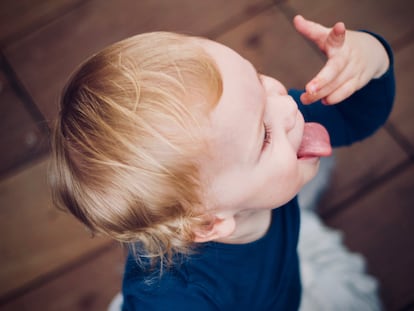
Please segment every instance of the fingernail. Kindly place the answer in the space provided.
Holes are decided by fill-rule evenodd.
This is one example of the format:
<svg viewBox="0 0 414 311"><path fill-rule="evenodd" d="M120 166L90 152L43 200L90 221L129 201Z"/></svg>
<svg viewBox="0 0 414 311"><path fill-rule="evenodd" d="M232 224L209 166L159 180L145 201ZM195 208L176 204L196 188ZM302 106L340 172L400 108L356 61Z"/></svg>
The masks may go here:
<svg viewBox="0 0 414 311"><path fill-rule="evenodd" d="M315 84L311 84L308 88L308 93L312 95L316 94L317 90L316 86Z"/></svg>

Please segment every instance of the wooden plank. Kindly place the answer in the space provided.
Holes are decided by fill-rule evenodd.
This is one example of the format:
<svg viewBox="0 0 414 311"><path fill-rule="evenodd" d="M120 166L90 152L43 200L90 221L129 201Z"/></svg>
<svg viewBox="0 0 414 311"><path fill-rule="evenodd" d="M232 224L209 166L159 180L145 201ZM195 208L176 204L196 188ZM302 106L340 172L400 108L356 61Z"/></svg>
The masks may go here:
<svg viewBox="0 0 414 311"><path fill-rule="evenodd" d="M297 33L293 26L292 21L287 19L278 9L272 9L261 14L245 22L230 31L225 33L217 38L218 41L232 48L254 64L258 70L279 80L288 88L304 88L305 85L322 66L323 62L321 55L314 50L302 36Z"/></svg>
<svg viewBox="0 0 414 311"><path fill-rule="evenodd" d="M35 30L33 28L33 27L43 23L55 17L66 9L81 2L81 0L61 0L57 1L53 0L28 0L24 1L2 0L0 3L0 42L12 39L12 37L22 35L20 34Z"/></svg>
<svg viewBox="0 0 414 311"><path fill-rule="evenodd" d="M380 129L376 134L361 142L355 144L349 147L341 148L335 150L335 165L329 186L320 204L319 208L320 214L326 214L358 191L364 188L396 167L402 162L408 159L408 155L404 151L392 138L384 129Z"/></svg>
<svg viewBox="0 0 414 311"><path fill-rule="evenodd" d="M9 82L4 73L0 70L0 149L2 150L0 154L0 176L3 176L10 171L26 162L34 159L46 152L48 144L47 135L32 117L16 94L12 89Z"/></svg>
<svg viewBox="0 0 414 311"><path fill-rule="evenodd" d="M259 7L268 7L270 2L263 0L231 0L225 1L219 0L203 1L181 0L172 1L158 0L110 0L106 1L92 0L66 15L57 21L6 48L5 53L19 77L48 121L55 117L57 109L57 99L60 91L70 72L86 57L109 44L137 33L158 30L178 31L200 35L218 27L227 20L239 15L248 17L251 11L255 11Z"/></svg>
<svg viewBox="0 0 414 311"><path fill-rule="evenodd" d="M77 259L107 243L107 239L102 238L90 239L90 234L75 220L53 207L47 183L47 160L43 160L22 172L0 182L0 206L2 214L0 221L0 235L2 239L0 246L0 297L6 296L21 287L52 271Z"/></svg>
<svg viewBox="0 0 414 311"><path fill-rule="evenodd" d="M106 310L111 300L119 290L120 292L124 261L123 251L119 245L113 245L104 252L94 257L90 260L63 274L42 286L36 288L24 295L0 307L1 311L42 311L46 310L51 311L101 311Z"/></svg>
<svg viewBox="0 0 414 311"><path fill-rule="evenodd" d="M328 225L338 228L344 232L346 244L354 251L362 253L367 259L369 271L378 278L381 284L381 293L387 310L400 310L414 300L414 284L411 279L414 274L414 211L413 207L414 197L414 165L403 168L401 173L388 181L333 218L328 220Z"/></svg>
<svg viewBox="0 0 414 311"><path fill-rule="evenodd" d="M414 109L412 92L413 90L413 80L414 64L412 58L414 54L414 41L403 49L397 52L395 56L395 66L397 82L397 90L395 107L391 116L391 122L394 128L398 130L410 144L412 154L414 154Z"/></svg>
<svg viewBox="0 0 414 311"><path fill-rule="evenodd" d="M290 13L300 13L306 17L330 26L336 22L342 20L351 29L366 29L377 32L385 37L392 43L397 42L412 32L414 25L414 20L411 15L414 11L414 2L405 0L384 0L380 1L374 0L333 0L329 1L321 0L310 1L296 0L289 0L281 3L280 6L285 8Z"/></svg>

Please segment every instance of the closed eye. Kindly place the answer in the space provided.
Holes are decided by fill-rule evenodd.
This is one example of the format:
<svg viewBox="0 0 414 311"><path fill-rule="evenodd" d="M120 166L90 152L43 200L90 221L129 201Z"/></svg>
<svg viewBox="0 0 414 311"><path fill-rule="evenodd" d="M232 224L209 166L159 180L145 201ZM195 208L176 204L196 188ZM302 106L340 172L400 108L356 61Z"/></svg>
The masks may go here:
<svg viewBox="0 0 414 311"><path fill-rule="evenodd" d="M271 143L271 127L265 123L264 124L264 134L262 150L264 150L267 145Z"/></svg>

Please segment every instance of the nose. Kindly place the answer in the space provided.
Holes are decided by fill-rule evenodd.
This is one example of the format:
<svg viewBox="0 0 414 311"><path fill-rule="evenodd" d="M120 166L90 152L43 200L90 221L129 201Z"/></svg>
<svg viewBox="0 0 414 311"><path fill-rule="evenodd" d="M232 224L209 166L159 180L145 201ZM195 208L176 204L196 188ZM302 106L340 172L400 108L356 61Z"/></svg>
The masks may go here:
<svg viewBox="0 0 414 311"><path fill-rule="evenodd" d="M286 132L288 132L294 128L298 119L298 114L300 114L298 107L295 101L292 97L288 95L286 88L277 80L273 78L269 77L263 77L262 81L268 97L268 103L270 104L265 107L268 109L268 115L273 116L274 120L281 125Z"/></svg>
<svg viewBox="0 0 414 311"><path fill-rule="evenodd" d="M300 113L296 103L292 97L288 96L286 97L288 98L286 101L284 107L285 105L284 112L284 123L286 131L289 131L295 127L298 117L298 113Z"/></svg>

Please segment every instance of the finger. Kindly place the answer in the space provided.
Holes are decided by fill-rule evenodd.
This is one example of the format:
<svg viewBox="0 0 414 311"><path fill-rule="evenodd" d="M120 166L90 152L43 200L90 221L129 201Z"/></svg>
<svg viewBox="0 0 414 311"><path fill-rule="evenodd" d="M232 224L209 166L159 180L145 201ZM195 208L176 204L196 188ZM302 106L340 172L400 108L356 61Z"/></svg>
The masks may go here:
<svg viewBox="0 0 414 311"><path fill-rule="evenodd" d="M327 47L331 47L336 48L340 47L344 44L345 40L346 30L344 23L340 22L339 22L334 25L334 26L329 33L326 43L327 43Z"/></svg>
<svg viewBox="0 0 414 311"><path fill-rule="evenodd" d="M329 32L329 29L317 23L307 20L301 15L296 15L293 21L296 30L305 37L310 40L314 42L321 48L325 42Z"/></svg>
<svg viewBox="0 0 414 311"><path fill-rule="evenodd" d="M317 99L325 98L328 96L347 81L356 78L353 74L351 66L347 66L333 78L316 92L317 93L311 94L310 95Z"/></svg>
<svg viewBox="0 0 414 311"><path fill-rule="evenodd" d="M327 83L314 92L305 92L302 98L302 102L306 104L311 103L324 98L328 96L348 80L353 78L352 74L352 70L347 66Z"/></svg>
<svg viewBox="0 0 414 311"><path fill-rule="evenodd" d="M356 90L357 83L356 79L350 79L352 80L348 80L334 91L329 94L329 96L325 97L323 101L324 104L329 105L333 105L341 102L353 94Z"/></svg>
<svg viewBox="0 0 414 311"><path fill-rule="evenodd" d="M310 104L316 101L316 100L312 99L314 98L312 97L307 93L305 92L301 94L300 99L301 102L306 105Z"/></svg>
<svg viewBox="0 0 414 311"><path fill-rule="evenodd" d="M344 71L346 63L343 58L338 58L334 59L329 59L326 64L316 76L307 84L305 88L307 93L311 94L315 94L319 92L338 77Z"/></svg>

